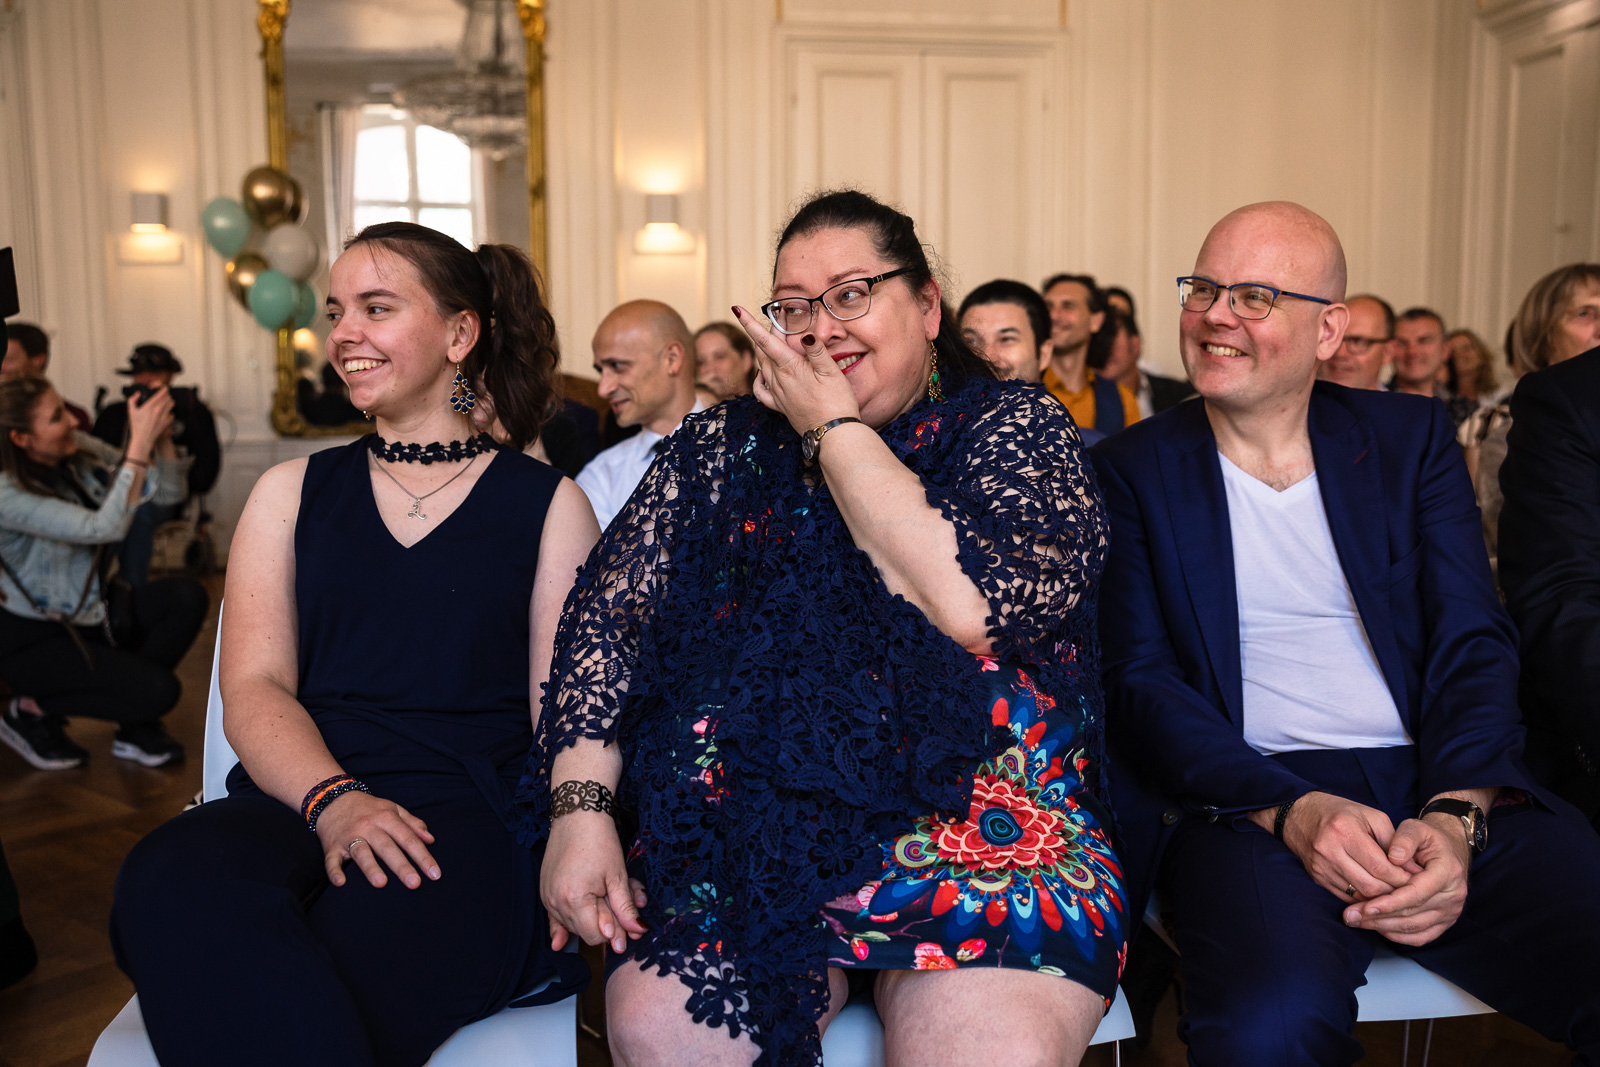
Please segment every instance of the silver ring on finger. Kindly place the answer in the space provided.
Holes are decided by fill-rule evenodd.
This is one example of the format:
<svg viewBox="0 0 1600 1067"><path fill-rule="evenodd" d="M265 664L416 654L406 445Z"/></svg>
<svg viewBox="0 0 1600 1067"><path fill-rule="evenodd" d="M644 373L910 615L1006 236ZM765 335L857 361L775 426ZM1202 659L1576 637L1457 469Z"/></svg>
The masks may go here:
<svg viewBox="0 0 1600 1067"><path fill-rule="evenodd" d="M346 847L346 853L353 858L353 851L356 846L365 844L370 848L370 844L363 838L358 837L349 842Z"/></svg>

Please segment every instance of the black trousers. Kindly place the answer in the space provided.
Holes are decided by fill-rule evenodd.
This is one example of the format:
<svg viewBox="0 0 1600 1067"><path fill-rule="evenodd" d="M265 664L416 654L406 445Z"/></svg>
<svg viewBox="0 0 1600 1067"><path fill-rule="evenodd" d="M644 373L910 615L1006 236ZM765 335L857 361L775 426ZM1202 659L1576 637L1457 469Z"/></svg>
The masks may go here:
<svg viewBox="0 0 1600 1067"><path fill-rule="evenodd" d="M137 648L111 647L102 627L76 627L94 662L87 662L84 653L59 623L26 618L0 609L0 675L16 694L33 697L46 713L111 720L120 724L150 722L174 708L182 690L173 670L192 645L208 609L208 595L202 585L189 577L173 577L150 582L133 590L133 608L142 636Z"/></svg>
<svg viewBox="0 0 1600 1067"><path fill-rule="evenodd" d="M1381 938L1342 924L1344 902L1313 882L1298 858L1270 834L1247 820L1189 820L1177 828L1162 859L1161 882L1174 920L1188 1007L1179 1029L1194 1065L1268 1064L1328 1067L1360 1060L1363 1049L1350 1033L1356 1020L1356 990ZM1574 808L1552 797L1552 807L1497 808L1489 821L1489 848L1471 864L1466 906L1454 926L1422 948L1392 947L1511 1017L1576 1051L1575 1064L1600 1065L1600 850L1600 839ZM1391 796L1377 795L1352 753L1319 753L1298 771L1330 792L1385 810L1397 824L1416 810L1415 781L1397 780Z"/></svg>
<svg viewBox="0 0 1600 1067"><path fill-rule="evenodd" d="M278 1067L287 1063L336 1067L420 1067L458 1027L497 1012L505 1000L494 992L517 974L562 978L574 991L583 986L581 957L547 952L548 921L538 900L536 873L543 849L524 849L479 798L469 793L430 807L397 797L429 825L442 877L411 890L392 877L384 888L373 888L354 864L346 864L347 884L334 888L325 877L321 844L293 810L271 797L251 792L205 803L159 826L133 849L118 876L111 937L118 964L134 980L148 1034L163 1067ZM509 945L518 916L533 923L531 944Z"/></svg>

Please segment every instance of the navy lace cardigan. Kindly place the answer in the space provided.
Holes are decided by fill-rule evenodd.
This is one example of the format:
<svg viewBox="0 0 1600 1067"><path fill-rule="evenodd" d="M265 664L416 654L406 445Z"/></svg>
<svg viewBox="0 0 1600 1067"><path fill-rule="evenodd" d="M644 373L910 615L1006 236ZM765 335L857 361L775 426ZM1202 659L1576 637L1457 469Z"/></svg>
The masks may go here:
<svg viewBox="0 0 1600 1067"><path fill-rule="evenodd" d="M678 430L582 568L563 614L535 746L519 789L525 842L547 835L551 762L561 749L587 737L621 745L624 763L618 801L637 814L639 836L630 866L650 892L644 917L653 932L634 947L639 962L678 976L690 990L687 1007L697 1021L752 1035L764 1063L819 1063L815 1024L828 1003L820 906L879 874L882 844L931 811L965 816L976 765L1005 748L980 700L976 658L934 628L918 608L889 592L868 557L856 547L825 484L802 463L797 435L783 417L744 397L691 417ZM925 482L928 501L956 527L959 564L986 597L995 656L1029 665L1059 704L1081 708L1092 757L1098 754L1102 709L1095 624L1097 586L1106 551L1107 519L1076 429L1065 409L1038 386L974 379L941 402L922 402L879 432L892 451Z"/></svg>

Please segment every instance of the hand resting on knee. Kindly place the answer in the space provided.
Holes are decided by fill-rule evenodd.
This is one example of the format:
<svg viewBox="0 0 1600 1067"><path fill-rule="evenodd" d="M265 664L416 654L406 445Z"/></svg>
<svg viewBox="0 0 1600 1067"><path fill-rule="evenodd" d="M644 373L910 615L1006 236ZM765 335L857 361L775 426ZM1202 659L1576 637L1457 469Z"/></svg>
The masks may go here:
<svg viewBox="0 0 1600 1067"><path fill-rule="evenodd" d="M324 861L330 882L335 886L345 885L344 863L352 860L375 888L385 887L389 878L382 867L387 866L407 888L416 889L422 884L417 866L432 880L441 878L440 868L425 846L435 841L424 822L397 804L359 791L353 791L334 798L317 819L316 832L324 850Z"/></svg>

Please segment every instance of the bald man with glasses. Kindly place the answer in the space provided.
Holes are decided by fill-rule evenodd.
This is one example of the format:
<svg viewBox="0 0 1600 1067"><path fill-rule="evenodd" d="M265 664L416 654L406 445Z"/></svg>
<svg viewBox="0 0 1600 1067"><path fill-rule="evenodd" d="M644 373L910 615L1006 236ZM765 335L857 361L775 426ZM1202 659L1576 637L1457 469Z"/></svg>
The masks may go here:
<svg viewBox="0 0 1600 1067"><path fill-rule="evenodd" d="M1473 495L1447 413L1432 399L1316 381L1316 368L1338 351L1348 325L1343 249L1329 224L1298 204L1269 203L1240 208L1210 230L1191 275L1179 279L1181 355L1202 403L1186 403L1104 440L1091 451L1112 528L1099 605L1113 788L1132 915L1154 882L1172 916L1188 1008L1179 1026L1193 1064L1353 1064L1364 1052L1353 1036L1357 987L1380 944L1407 955L1511 1017L1579 1051L1576 1062L1600 1065L1600 842L1577 810L1536 786L1522 764L1516 637L1492 583Z"/></svg>
<svg viewBox="0 0 1600 1067"><path fill-rule="evenodd" d="M1351 388L1373 390L1383 387L1382 376L1390 365L1396 317L1392 307L1380 298L1367 293L1347 298L1348 320L1342 341L1333 356L1319 366L1318 377Z"/></svg>

